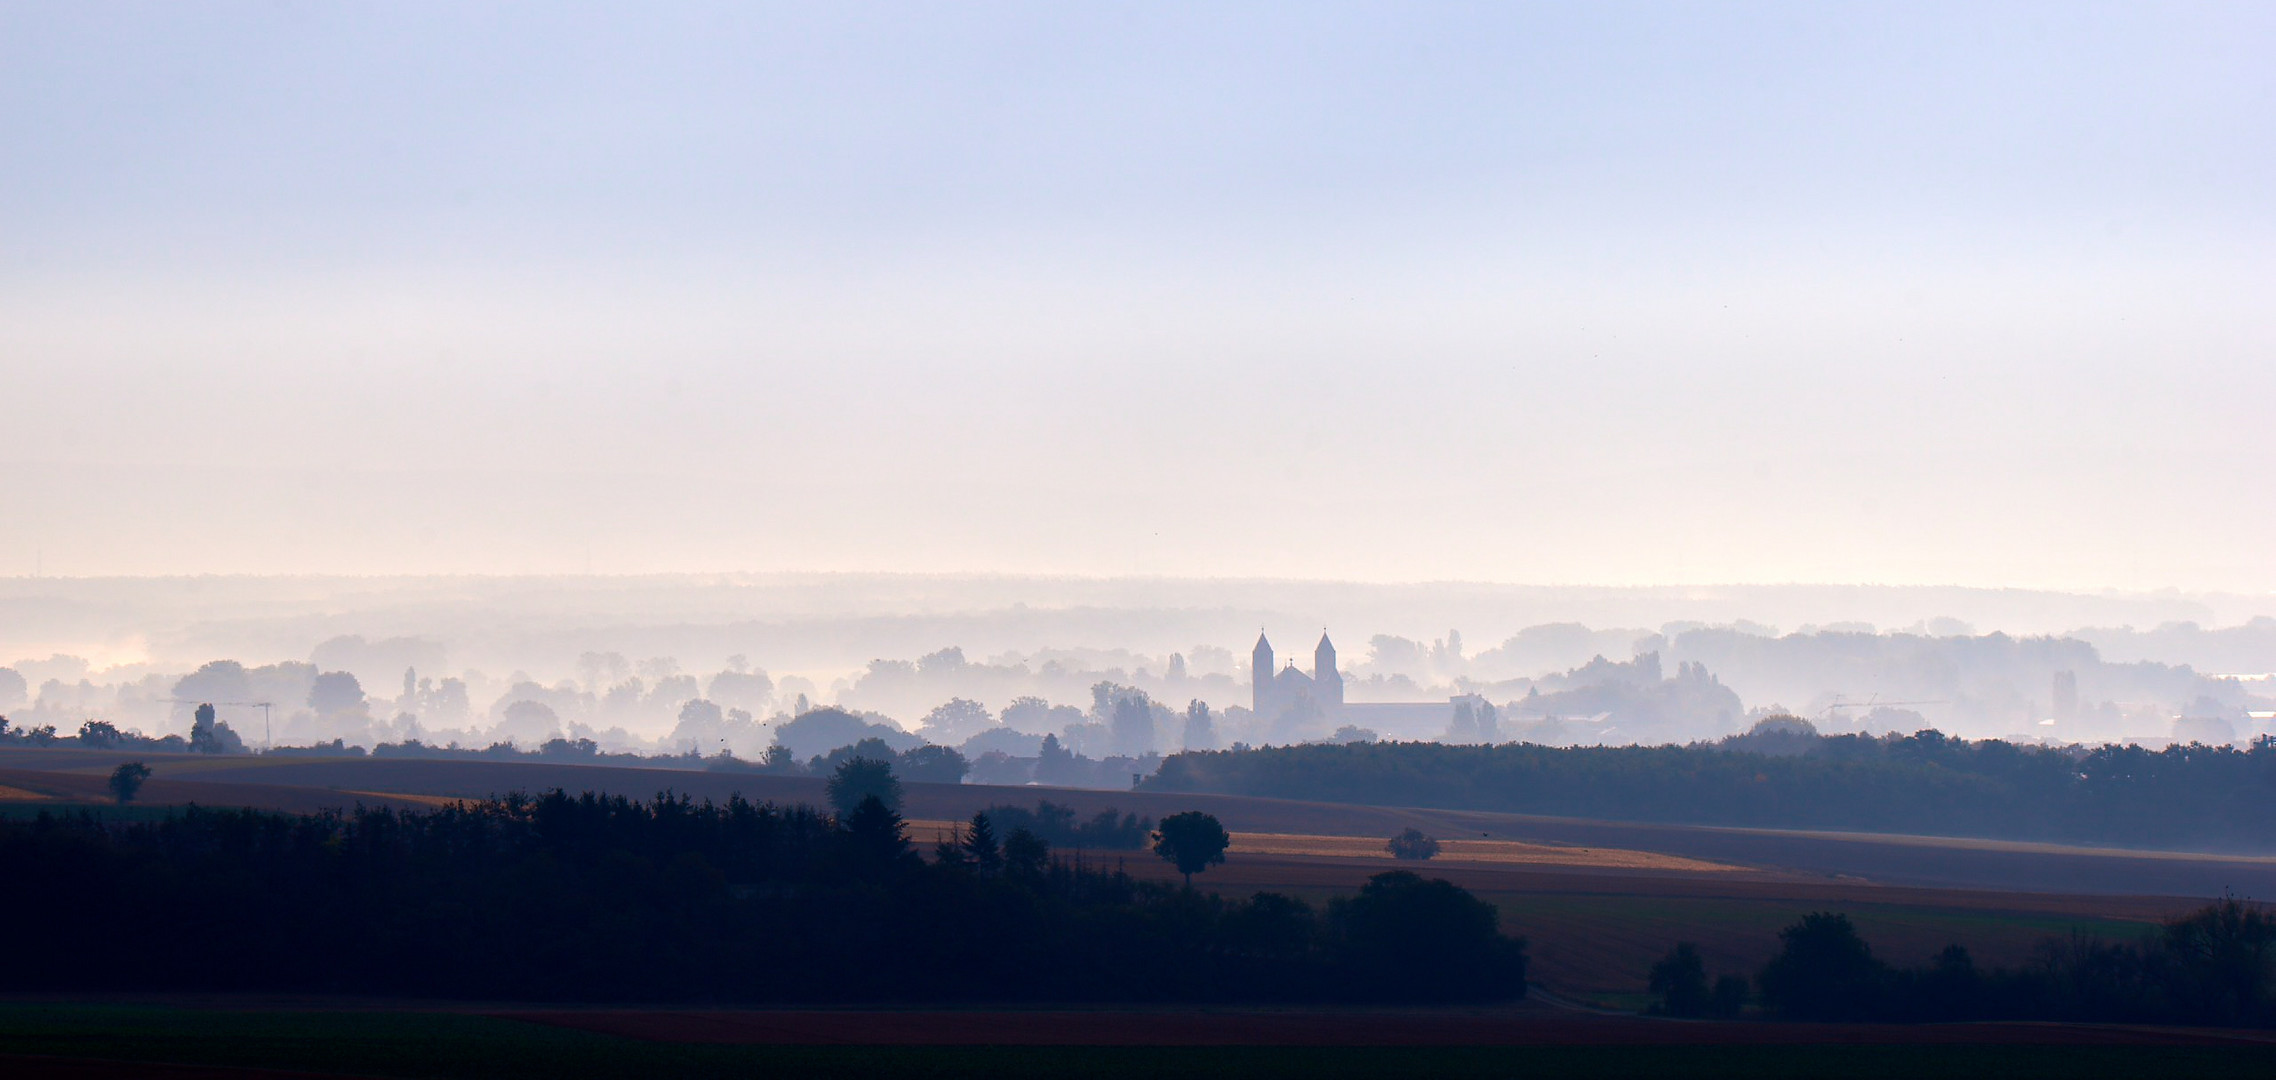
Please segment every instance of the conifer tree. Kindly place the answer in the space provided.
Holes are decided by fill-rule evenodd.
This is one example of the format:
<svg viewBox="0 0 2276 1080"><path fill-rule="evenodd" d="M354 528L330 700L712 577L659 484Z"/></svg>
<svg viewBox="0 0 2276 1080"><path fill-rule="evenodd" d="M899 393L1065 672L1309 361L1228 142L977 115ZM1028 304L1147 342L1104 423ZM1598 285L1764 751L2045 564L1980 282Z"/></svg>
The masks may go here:
<svg viewBox="0 0 2276 1080"><path fill-rule="evenodd" d="M1003 858L991 823L984 813L975 813L963 837L961 847L963 856L983 873L994 873L1002 868Z"/></svg>

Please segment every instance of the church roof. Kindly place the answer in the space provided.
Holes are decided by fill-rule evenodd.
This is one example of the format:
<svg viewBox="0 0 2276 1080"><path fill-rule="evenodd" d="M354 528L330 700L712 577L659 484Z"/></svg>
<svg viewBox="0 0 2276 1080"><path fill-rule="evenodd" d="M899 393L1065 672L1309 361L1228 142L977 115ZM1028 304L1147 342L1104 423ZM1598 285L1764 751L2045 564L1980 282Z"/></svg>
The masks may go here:
<svg viewBox="0 0 2276 1080"><path fill-rule="evenodd" d="M1312 676L1293 666L1283 668L1275 677L1275 681L1284 683L1299 682L1308 684L1314 681Z"/></svg>

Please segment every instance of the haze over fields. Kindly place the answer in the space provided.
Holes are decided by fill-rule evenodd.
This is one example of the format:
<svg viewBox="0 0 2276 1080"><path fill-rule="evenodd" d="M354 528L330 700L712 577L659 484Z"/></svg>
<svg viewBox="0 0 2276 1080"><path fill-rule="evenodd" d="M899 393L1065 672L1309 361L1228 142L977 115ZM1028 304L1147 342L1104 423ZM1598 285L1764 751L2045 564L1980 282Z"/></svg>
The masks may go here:
<svg viewBox="0 0 2276 1080"><path fill-rule="evenodd" d="M950 746L1002 725L1035 739L1104 720L1100 682L1145 693L1161 715L1140 754L1188 747L1174 714L1196 699L1225 714L1210 745L1284 743L1334 737L1346 725L1386 738L1573 743L1682 742L1733 735L1769 712L1795 712L1829 731L1909 732L1933 725L1953 734L2066 742L2245 742L2267 731L2276 693L2276 621L2248 617L2254 597L1850 587L1606 588L882 575L709 575L630 578L187 578L0 581L1 711L21 729L47 722L68 733L90 718L155 735L187 733L195 701L270 701L280 741L536 743L561 735L596 738L606 748L677 752L695 742L756 758L800 706L838 705ZM1308 673L1319 627L1329 630L1348 702L1429 704L1440 710L1281 718L1258 711L1250 649L1260 626ZM1493 731L1452 729L1455 698L1497 708ZM213 661L237 662L250 677L194 677ZM544 706L529 725L508 721L517 701ZM242 731L254 713L225 717Z"/></svg>
<svg viewBox="0 0 2276 1080"><path fill-rule="evenodd" d="M2276 1076L2276 740L2276 4L2217 0L1304 0L467 3L463 0L0 2L0 876L19 901L0 963L0 1076L1519 1076Z"/></svg>

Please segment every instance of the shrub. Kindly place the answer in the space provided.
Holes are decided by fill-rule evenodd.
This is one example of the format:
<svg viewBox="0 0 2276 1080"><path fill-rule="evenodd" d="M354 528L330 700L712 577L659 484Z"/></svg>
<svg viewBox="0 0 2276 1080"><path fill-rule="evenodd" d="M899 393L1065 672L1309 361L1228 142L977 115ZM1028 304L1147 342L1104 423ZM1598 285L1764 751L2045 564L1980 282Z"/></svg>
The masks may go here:
<svg viewBox="0 0 2276 1080"><path fill-rule="evenodd" d="M127 762L118 766L110 776L108 784L118 803L123 805L132 801L145 781L152 775L152 771L141 762Z"/></svg>
<svg viewBox="0 0 2276 1080"><path fill-rule="evenodd" d="M1440 853L1440 842L1410 826L1388 842L1387 849L1395 858L1403 860L1426 861Z"/></svg>

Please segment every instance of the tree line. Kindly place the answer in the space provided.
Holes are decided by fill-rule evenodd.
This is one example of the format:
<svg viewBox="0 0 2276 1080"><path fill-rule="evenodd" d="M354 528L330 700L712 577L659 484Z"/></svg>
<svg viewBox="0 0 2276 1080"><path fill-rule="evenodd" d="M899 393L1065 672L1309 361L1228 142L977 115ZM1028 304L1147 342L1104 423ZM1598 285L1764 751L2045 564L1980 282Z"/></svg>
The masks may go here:
<svg viewBox="0 0 2276 1080"><path fill-rule="evenodd" d="M1810 913L1780 932L1781 949L1751 982L1763 1012L1788 1020L1864 1022L2056 1021L2276 1027L2276 921L2261 907L2226 898L2173 920L2135 942L2111 942L2083 935L2044 941L2032 961L2018 968L1978 968L1965 948L1951 944L1921 967L1897 967L1876 956L1844 914ZM1727 972L1710 984L1697 947L1681 942L1649 972L1656 1013L1688 1017L1736 1017L1746 1008L1751 984L1745 976Z"/></svg>
<svg viewBox="0 0 2276 1080"><path fill-rule="evenodd" d="M1235 794L1321 801L1582 816L1619 820L1768 827L1803 827L2236 850L2267 850L2273 845L2266 823L2276 819L2276 739L2262 738L2247 749L2190 744L2153 752L2136 746L2069 748L1957 739L1929 730L1905 737L1818 736L1803 729L1690 745L1557 748L1530 744L1462 746L1427 743L1320 744L1174 755L1140 787L1149 791Z"/></svg>
<svg viewBox="0 0 2276 1080"><path fill-rule="evenodd" d="M1062 857L1026 827L999 828L984 815L928 859L911 844L899 814L870 794L844 812L662 795L649 800L556 791L425 810L359 809L308 815L187 807L157 820L123 823L75 813L0 822L0 877L27 885L71 920L62 932L17 935L0 955L0 990L313 992L580 1001L1468 1001L1515 998L1524 994L1525 944L1500 933L1494 908L1452 884L1399 872L1378 875L1356 894L1318 906L1278 893L1231 899ZM1190 873L1224 851L1214 819L1161 824L1155 847Z"/></svg>
<svg viewBox="0 0 2276 1080"><path fill-rule="evenodd" d="M70 741L83 748L143 750L162 753L236 754L247 752L243 740L227 723L217 721L213 705L201 704L195 712L189 736L171 735L155 738L120 729L110 722L92 719L85 721L74 736L60 736L52 723L26 727L12 725L6 716L0 716L0 746L13 745L40 747L54 746Z"/></svg>

